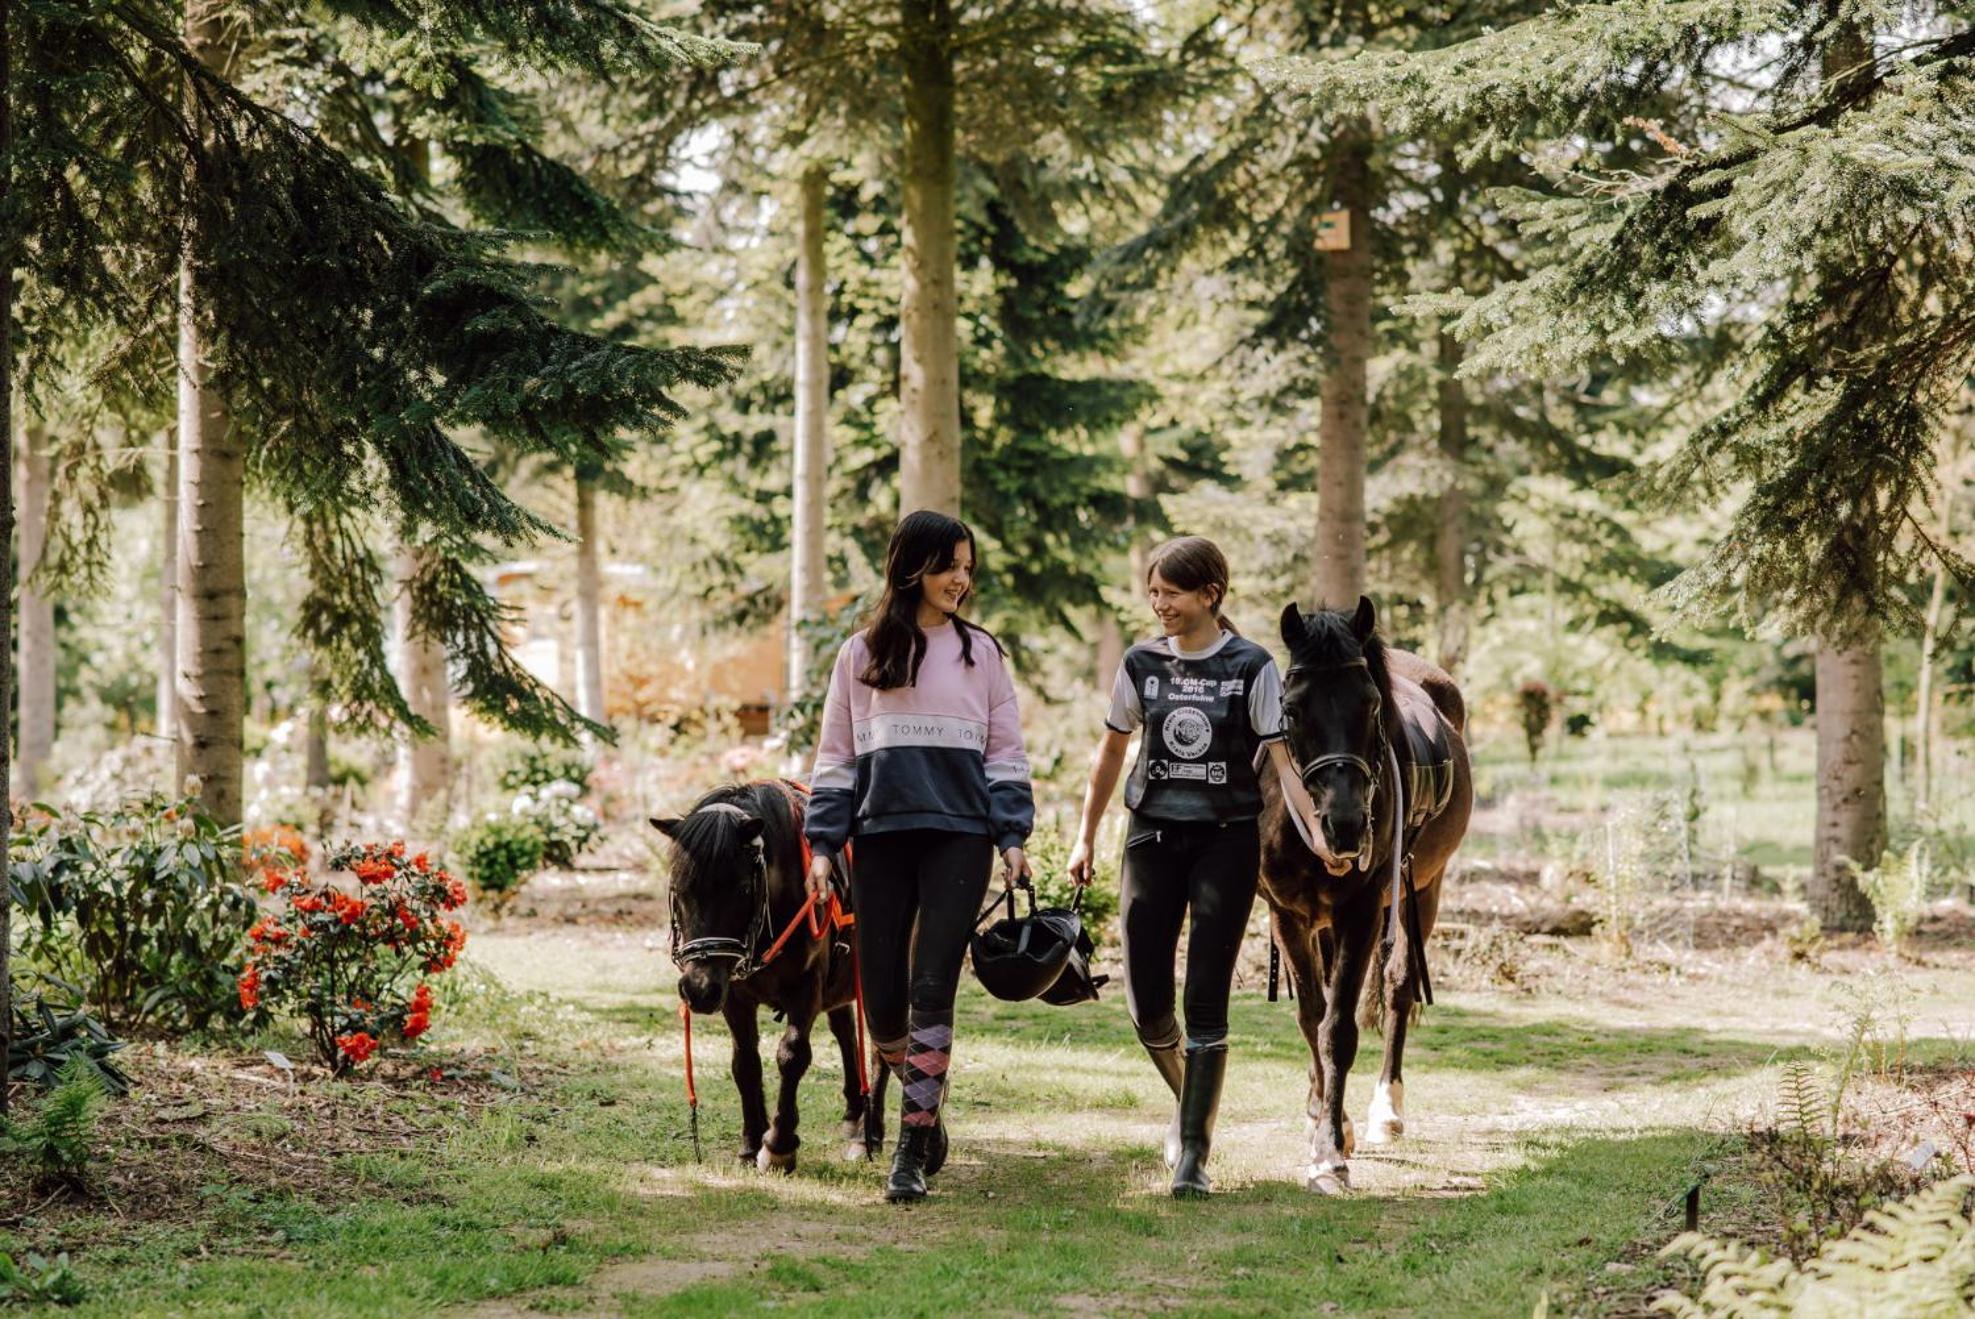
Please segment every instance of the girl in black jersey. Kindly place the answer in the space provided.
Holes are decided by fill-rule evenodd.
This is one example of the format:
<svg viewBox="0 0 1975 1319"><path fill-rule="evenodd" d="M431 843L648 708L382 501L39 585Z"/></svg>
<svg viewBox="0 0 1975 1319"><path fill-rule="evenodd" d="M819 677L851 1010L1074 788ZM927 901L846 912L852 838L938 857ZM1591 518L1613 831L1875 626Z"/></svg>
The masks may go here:
<svg viewBox="0 0 1975 1319"><path fill-rule="evenodd" d="M1261 799L1255 764L1262 745L1281 737L1281 677L1269 651L1241 637L1219 612L1228 592L1229 566L1218 547L1202 537L1181 537L1159 547L1150 556L1145 587L1163 636L1129 649L1116 676L1105 737L1096 750L1069 872L1079 885L1090 881L1094 841L1136 730L1144 730L1125 794L1131 817L1123 860L1121 916L1129 1008L1137 1034L1179 1103L1165 1152L1175 1196L1206 1195L1210 1185L1204 1169L1226 1068L1230 982L1257 888ZM1183 1030L1175 1015L1174 967L1181 924L1190 913Z"/></svg>

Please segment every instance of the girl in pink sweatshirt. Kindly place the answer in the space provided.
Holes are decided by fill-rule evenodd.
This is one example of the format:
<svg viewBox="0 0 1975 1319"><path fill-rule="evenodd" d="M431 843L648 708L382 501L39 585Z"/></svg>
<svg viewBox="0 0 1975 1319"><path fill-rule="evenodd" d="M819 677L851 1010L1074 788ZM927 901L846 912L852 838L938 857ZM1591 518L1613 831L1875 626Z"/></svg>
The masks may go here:
<svg viewBox="0 0 1975 1319"><path fill-rule="evenodd" d="M885 591L870 626L848 639L838 654L827 694L804 831L814 853L809 883L820 893L828 882L833 857L856 837L852 879L859 961L866 1012L877 1048L901 1080L901 1130L885 1195L894 1202L918 1201L926 1195L926 1178L943 1164L948 1143L940 1112L952 1047L954 1006L962 960L999 851L1007 883L1028 877L1025 845L1035 813L1012 680L998 642L958 614L971 594L977 564L974 537L964 523L934 511L918 511L900 521L887 552Z"/></svg>

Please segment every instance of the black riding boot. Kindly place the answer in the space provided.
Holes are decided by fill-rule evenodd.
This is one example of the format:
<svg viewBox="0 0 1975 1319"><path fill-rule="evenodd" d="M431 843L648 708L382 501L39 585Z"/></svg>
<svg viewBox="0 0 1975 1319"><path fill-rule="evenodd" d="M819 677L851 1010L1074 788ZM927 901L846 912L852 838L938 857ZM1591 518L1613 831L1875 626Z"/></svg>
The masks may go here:
<svg viewBox="0 0 1975 1319"><path fill-rule="evenodd" d="M949 1150L948 1134L944 1124L944 1104L937 1113L926 1155L923 1171L925 1176L929 1178L940 1171L946 1160Z"/></svg>
<svg viewBox="0 0 1975 1319"><path fill-rule="evenodd" d="M1181 1141L1177 1101L1181 1096L1183 1088L1184 1066L1180 1044L1176 1043L1160 1046L1146 1044L1147 1051L1154 1065L1171 1090L1175 1100L1174 1116L1167 1131L1164 1144L1164 1164L1170 1171L1178 1161Z"/></svg>
<svg viewBox="0 0 1975 1319"><path fill-rule="evenodd" d="M928 1125L910 1125L901 1128L885 1193L886 1199L894 1204L921 1201L927 1194L925 1167L935 1128Z"/></svg>
<svg viewBox="0 0 1975 1319"><path fill-rule="evenodd" d="M1180 1103L1181 1150L1173 1174L1171 1190L1175 1197L1199 1197L1209 1193L1210 1181L1205 1171L1227 1064L1227 1045L1221 1043L1188 1050L1185 1059L1185 1073Z"/></svg>

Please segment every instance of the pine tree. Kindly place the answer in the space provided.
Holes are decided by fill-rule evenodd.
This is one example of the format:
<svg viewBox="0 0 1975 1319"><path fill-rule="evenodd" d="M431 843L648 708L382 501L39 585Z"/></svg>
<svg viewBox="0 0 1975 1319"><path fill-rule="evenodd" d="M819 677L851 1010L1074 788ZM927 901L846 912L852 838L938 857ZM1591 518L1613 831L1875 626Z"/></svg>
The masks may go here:
<svg viewBox="0 0 1975 1319"><path fill-rule="evenodd" d="M1538 261L1477 297L1439 300L1471 350L1463 371L1555 378L1605 363L1650 364L1690 387L1726 395L1658 473L1660 491L1738 498L1727 530L1667 596L1692 611L1723 606L1747 625L1820 637L1820 794L1812 902L1827 927L1860 928L1869 916L1842 859L1873 859L1885 818L1877 645L1882 626L1911 622L1905 587L1936 548L1916 517L1929 483L1940 411L1970 370L1966 173L1960 163L1975 34L1941 6L1882 50L1883 7L1806 1L1753 7L1723 3L1566 9L1429 53L1356 57L1282 71L1328 111L1376 106L1396 130L1461 142L1467 161L1527 152L1542 168L1511 204ZM1732 68L1735 53L1770 43L1780 55L1752 92ZM1657 146L1654 167L1625 175L1605 169L1610 151ZM1684 102L1691 128L1670 127L1656 116L1670 101Z"/></svg>
<svg viewBox="0 0 1975 1319"><path fill-rule="evenodd" d="M34 401L63 363L93 351L104 378L126 380L160 412L177 376L165 332L174 314L162 291L179 285L188 314L178 328L203 377L185 386L179 488L209 503L184 519L211 517L209 548L220 564L242 549L234 462L292 513L313 585L298 630L325 661L325 682L360 724L416 723L384 662L381 574L369 530L378 512L427 531L441 552L411 584L414 619L449 649L469 708L506 725L566 738L580 725L569 706L536 683L500 645L501 609L469 568L491 545L514 544L550 530L496 488L453 436L475 430L571 460L612 457L625 433L661 433L685 413L674 392L728 381L742 356L733 350L635 348L564 328L543 312L533 270L506 257L507 234L469 231L396 198L354 157L335 148L314 116L291 116L228 79L181 36L179 7L153 0L84 7L52 0L12 0L0 10L0 184L0 425L11 465L13 389ZM584 75L725 61L733 48L672 33L613 0L502 7L417 0L381 6L353 0L329 6L339 20L415 49L436 37L495 48L525 67ZM222 814L238 813L239 695L222 642L235 610L232 580L208 568L197 584L212 593L211 632L179 635L180 654L214 657L200 677L217 690L180 695L181 712L197 702L200 722L181 721L180 736L209 744ZM198 44L239 30L240 15L200 4L182 18ZM13 688L11 614L0 639L0 709ZM11 543L11 486L0 499L0 546ZM5 966L0 964L0 1031L7 1026ZM0 751L0 803L12 767ZM199 560L182 553L180 579Z"/></svg>

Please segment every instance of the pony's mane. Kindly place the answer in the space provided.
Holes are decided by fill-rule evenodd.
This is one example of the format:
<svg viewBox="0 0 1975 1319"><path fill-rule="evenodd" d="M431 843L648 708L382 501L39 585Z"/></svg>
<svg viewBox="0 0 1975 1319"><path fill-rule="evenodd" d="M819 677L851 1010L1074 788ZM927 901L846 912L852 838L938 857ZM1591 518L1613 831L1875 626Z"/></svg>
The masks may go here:
<svg viewBox="0 0 1975 1319"><path fill-rule="evenodd" d="M717 786L695 801L673 836L682 863L694 872L733 856L740 846L740 818L729 811L710 811L703 808L718 804L731 805L763 821L763 847L772 869L796 865L797 834L787 795L775 781L763 781Z"/></svg>

